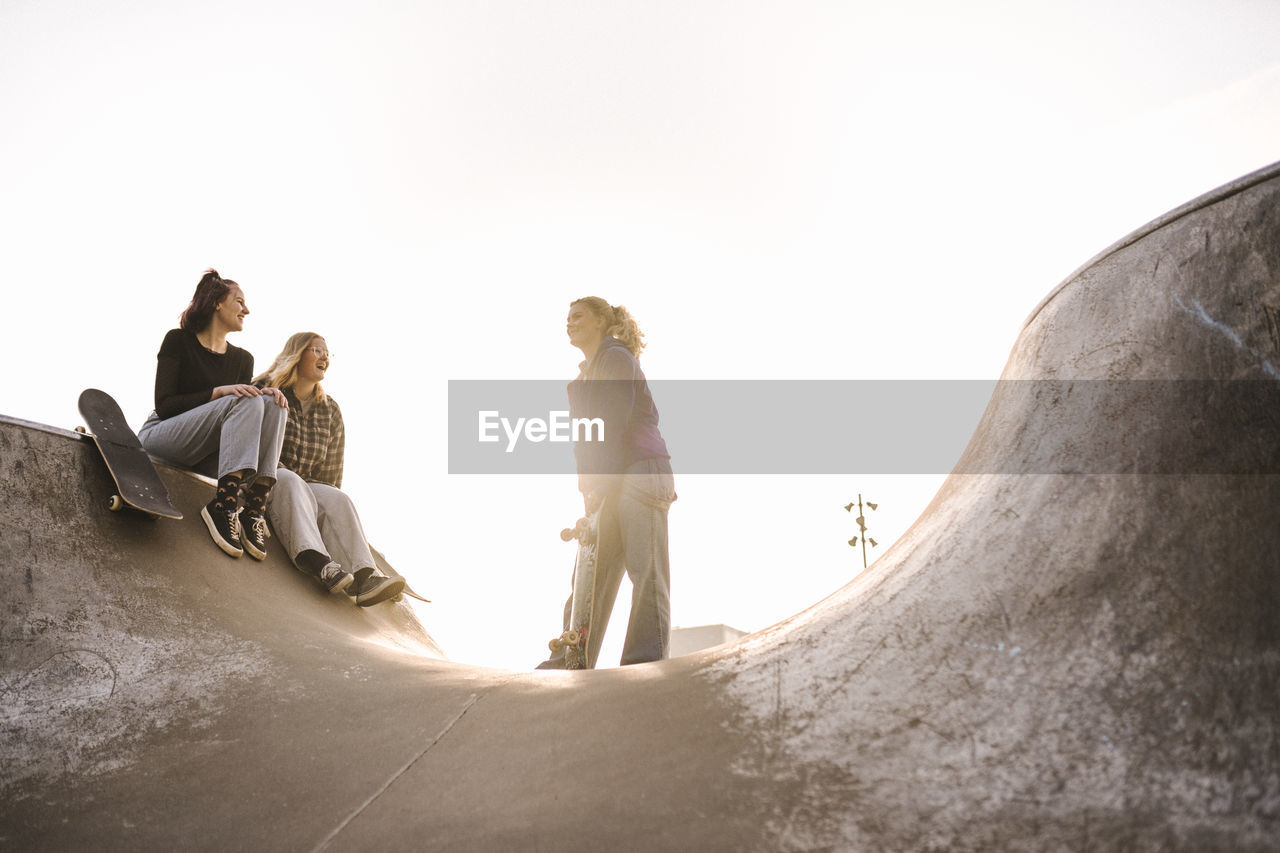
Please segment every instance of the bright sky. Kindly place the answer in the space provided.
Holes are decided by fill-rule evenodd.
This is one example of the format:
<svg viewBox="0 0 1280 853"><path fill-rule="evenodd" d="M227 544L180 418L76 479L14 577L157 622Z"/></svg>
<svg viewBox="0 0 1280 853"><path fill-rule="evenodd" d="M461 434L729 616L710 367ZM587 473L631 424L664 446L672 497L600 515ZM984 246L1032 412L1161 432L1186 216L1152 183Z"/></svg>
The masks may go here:
<svg viewBox="0 0 1280 853"><path fill-rule="evenodd" d="M1270 0L1076 0L1057 2L653 2L559 0L429 3L382 0L70 3L0 0L0 250L7 278L0 413L69 428L80 422L74 400L84 386L112 392L139 426L151 407L155 352L208 265L242 283L252 314L234 341L266 365L292 331L321 331L337 358L326 387L342 404L348 427L347 483L372 539L433 603L419 613L455 660L525 669L543 656L567 591L573 550L556 536L581 509L572 478L449 477L445 425L448 379L572 379L580 356L563 335L568 301L592 293L632 308L650 342L641 362L650 378L993 378L999 375L1024 317L1066 275L1127 232L1206 191L1280 158L1280 5ZM843 505L860 492L882 506L869 516L880 555L926 506L941 477L684 477L676 454L679 501L672 507L673 623L762 629L835 591L862 567ZM626 612L620 608L601 663L616 663Z"/></svg>

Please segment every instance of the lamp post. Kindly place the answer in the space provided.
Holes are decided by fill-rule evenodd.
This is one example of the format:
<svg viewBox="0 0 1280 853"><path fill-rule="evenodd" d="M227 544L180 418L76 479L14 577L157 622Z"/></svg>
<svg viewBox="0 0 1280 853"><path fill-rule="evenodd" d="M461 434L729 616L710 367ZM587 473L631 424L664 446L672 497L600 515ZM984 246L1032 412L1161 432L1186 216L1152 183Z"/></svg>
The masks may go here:
<svg viewBox="0 0 1280 853"><path fill-rule="evenodd" d="M867 528L864 513L862 496L859 492L856 505L860 513L856 519L861 534L862 555L865 569L868 565L867 560L866 547L869 542L873 548L878 544L875 539L867 536ZM859 542L859 536L855 536L847 542L852 547L856 547ZM878 504L869 501L864 505L873 511L878 508ZM856 503L851 502L844 507L847 512L851 512Z"/></svg>

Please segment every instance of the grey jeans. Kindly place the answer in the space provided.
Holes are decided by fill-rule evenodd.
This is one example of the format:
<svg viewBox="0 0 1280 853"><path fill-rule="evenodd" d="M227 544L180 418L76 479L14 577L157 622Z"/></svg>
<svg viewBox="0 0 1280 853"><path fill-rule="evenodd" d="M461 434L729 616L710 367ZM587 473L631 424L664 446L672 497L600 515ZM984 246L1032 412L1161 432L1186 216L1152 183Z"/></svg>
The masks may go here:
<svg viewBox="0 0 1280 853"><path fill-rule="evenodd" d="M268 396L238 397L229 395L213 400L187 412L162 420L154 411L139 430L140 441L149 454L186 467L194 466L214 452L218 454L217 477L246 470L255 472L250 479L275 480L288 412Z"/></svg>
<svg viewBox="0 0 1280 853"><path fill-rule="evenodd" d="M635 462L623 476L621 488L605 500L600 520L596 591L604 614L611 613L619 590L624 569L633 586L629 620L620 663L624 665L661 660L667 657L670 639L670 567L668 541L668 513L670 504L677 498L669 459L657 458ZM593 648L588 658L594 661L603 638L605 625L599 630L593 630L589 640ZM564 627L568 629L572 603L571 594L564 611Z"/></svg>
<svg viewBox="0 0 1280 853"><path fill-rule="evenodd" d="M323 483L308 483L289 469L279 468L276 485L272 490L267 512L272 527L292 560L304 551L311 550L325 554L350 573L363 568L377 568L353 502L342 490Z"/></svg>

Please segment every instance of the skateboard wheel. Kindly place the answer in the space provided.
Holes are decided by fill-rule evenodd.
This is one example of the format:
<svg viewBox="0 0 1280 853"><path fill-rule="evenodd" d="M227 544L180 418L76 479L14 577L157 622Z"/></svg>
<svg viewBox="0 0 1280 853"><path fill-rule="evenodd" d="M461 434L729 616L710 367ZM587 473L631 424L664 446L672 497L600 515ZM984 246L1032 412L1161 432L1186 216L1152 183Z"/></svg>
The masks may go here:
<svg viewBox="0 0 1280 853"><path fill-rule="evenodd" d="M81 425L75 426L75 431L83 435L87 434L87 431L85 427Z"/></svg>
<svg viewBox="0 0 1280 853"><path fill-rule="evenodd" d="M113 495L106 499L106 506L109 511L116 512L121 510L125 507L125 503L119 495Z"/></svg>

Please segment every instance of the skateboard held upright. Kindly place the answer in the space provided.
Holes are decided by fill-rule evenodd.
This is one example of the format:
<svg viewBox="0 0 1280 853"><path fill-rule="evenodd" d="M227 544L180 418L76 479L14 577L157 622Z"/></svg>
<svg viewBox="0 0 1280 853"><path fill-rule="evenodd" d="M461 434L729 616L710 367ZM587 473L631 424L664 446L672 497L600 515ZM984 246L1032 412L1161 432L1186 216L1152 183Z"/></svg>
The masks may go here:
<svg viewBox="0 0 1280 853"><path fill-rule="evenodd" d="M565 650L565 669L593 669L595 664L591 640L593 632L604 630L605 624L599 613L598 565L599 549L599 525L601 514L599 507L594 513L579 519L574 527L563 530L560 535L563 541L577 540L578 544L575 560L570 620L568 629L547 644L553 653Z"/></svg>
<svg viewBox="0 0 1280 853"><path fill-rule="evenodd" d="M116 485L117 492L106 499L105 504L111 511L119 511L127 506L154 517L181 519L183 514L174 507L164 484L137 436L129 426L117 402L109 395L97 389L86 389L79 397L78 408L88 428L78 427L77 431L91 435Z"/></svg>

